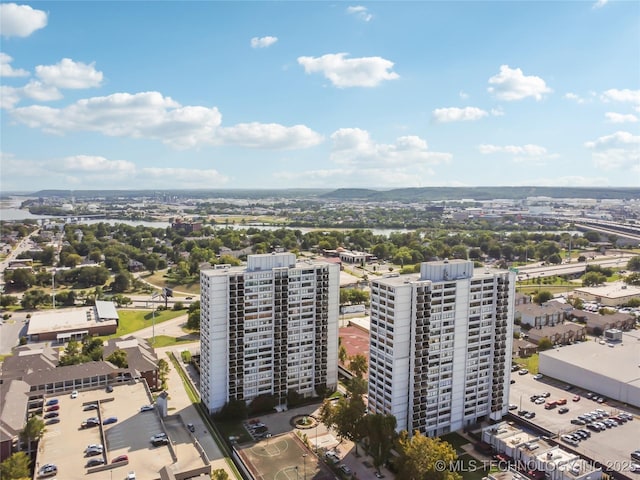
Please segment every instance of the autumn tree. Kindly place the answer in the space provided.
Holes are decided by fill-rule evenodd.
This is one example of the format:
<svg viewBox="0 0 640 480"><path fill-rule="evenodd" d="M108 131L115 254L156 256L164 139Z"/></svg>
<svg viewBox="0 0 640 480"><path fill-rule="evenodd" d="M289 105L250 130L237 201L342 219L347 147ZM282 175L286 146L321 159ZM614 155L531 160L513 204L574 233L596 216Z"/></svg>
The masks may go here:
<svg viewBox="0 0 640 480"><path fill-rule="evenodd" d="M398 470L398 478L409 480L461 480L461 474L442 467L442 465L449 465L456 460L457 456L455 449L448 443L438 438L431 438L423 435L417 430L410 439L407 432L403 431L400 435L397 448L399 457L396 463Z"/></svg>

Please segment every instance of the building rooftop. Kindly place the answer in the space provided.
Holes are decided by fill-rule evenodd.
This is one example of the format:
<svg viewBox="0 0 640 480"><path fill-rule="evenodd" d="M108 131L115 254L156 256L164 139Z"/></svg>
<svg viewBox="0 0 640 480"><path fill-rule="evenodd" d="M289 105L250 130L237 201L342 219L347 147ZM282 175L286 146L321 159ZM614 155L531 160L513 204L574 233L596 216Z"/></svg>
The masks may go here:
<svg viewBox="0 0 640 480"><path fill-rule="evenodd" d="M557 359L588 369L597 374L603 375L624 383L633 383L640 386L640 331L632 331L624 334L621 342L612 347L597 341L588 341L549 350L540 353L541 357L546 356Z"/></svg>
<svg viewBox="0 0 640 480"><path fill-rule="evenodd" d="M640 287L625 284L624 282L615 282L609 283L600 286L590 287L579 287L574 289L575 292L582 292L596 296L605 297L613 299L618 298L622 298L630 296L640 296Z"/></svg>
<svg viewBox="0 0 640 480"><path fill-rule="evenodd" d="M399 286L421 281L430 281L426 279L421 280L420 274L396 274L392 273L379 277L373 278L372 281L390 286ZM490 268L486 268L474 268L472 279L494 278L497 274L498 276L509 272L503 269ZM434 283L438 283L446 281L454 281L458 279L454 277L449 279L439 279L433 280ZM441 262L424 262L428 264L437 263L439 267L444 267L445 263L442 260ZM452 260L448 264L454 264L468 261Z"/></svg>
<svg viewBox="0 0 640 480"><path fill-rule="evenodd" d="M34 312L29 322L27 335L36 335L49 332L77 330L98 326L111 325L117 325L117 318L107 317L106 321L96 314L96 310L92 305L87 307L58 309L44 312Z"/></svg>
<svg viewBox="0 0 640 480"><path fill-rule="evenodd" d="M533 316L540 316L558 314L564 312L569 312L573 308L569 305L554 301L550 301L541 305L534 303L529 303L516 305L516 311L522 314Z"/></svg>

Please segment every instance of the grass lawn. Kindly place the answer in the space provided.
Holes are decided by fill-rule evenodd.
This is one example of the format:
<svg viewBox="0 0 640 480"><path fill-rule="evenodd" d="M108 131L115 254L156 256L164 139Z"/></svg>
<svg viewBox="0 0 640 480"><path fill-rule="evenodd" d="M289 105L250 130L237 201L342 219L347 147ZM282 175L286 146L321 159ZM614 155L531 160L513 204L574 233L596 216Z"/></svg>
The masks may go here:
<svg viewBox="0 0 640 480"><path fill-rule="evenodd" d="M461 447L471 442L468 439L462 436L455 432L453 432L440 437L441 441L445 441L453 446L459 454L463 451Z"/></svg>
<svg viewBox="0 0 640 480"><path fill-rule="evenodd" d="M539 358L538 354L534 354L529 357L525 358L515 358L514 361L523 368L528 369L531 374L537 374L539 365Z"/></svg>
<svg viewBox="0 0 640 480"><path fill-rule="evenodd" d="M485 470L483 462L478 460L474 458L469 454L465 454L458 457L458 462L462 461L462 471L457 473L461 473L463 480L482 480L486 475L487 471Z"/></svg>
<svg viewBox="0 0 640 480"><path fill-rule="evenodd" d="M159 288L167 287L187 293L192 294L199 294L200 292L199 276L195 276L193 282L182 284L173 283L170 278L166 276L167 274L167 270L164 270L158 271L152 274L143 275L139 278ZM179 294L175 294L175 298L179 298Z"/></svg>
<svg viewBox="0 0 640 480"><path fill-rule="evenodd" d="M138 311L140 310L120 310L119 315L120 319L118 328L115 334L105 337L108 339L118 337L152 326L152 311L148 310ZM155 323L158 324L177 317L186 314L186 310L181 310L177 311L173 310L164 310L155 313Z"/></svg>
<svg viewBox="0 0 640 480"><path fill-rule="evenodd" d="M188 343L192 343L196 340L190 339L182 339L174 337L163 335L156 335L155 340L152 344L153 347L156 348L171 346L183 344Z"/></svg>

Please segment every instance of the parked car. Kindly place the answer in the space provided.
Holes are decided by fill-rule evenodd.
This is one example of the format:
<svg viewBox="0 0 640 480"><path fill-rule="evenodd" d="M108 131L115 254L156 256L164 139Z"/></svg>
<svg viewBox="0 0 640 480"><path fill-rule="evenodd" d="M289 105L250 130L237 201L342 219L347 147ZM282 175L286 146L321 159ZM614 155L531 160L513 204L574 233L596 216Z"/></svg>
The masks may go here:
<svg viewBox="0 0 640 480"><path fill-rule="evenodd" d="M518 406L515 404L510 404L508 408L509 411L518 409Z"/></svg>
<svg viewBox="0 0 640 480"><path fill-rule="evenodd" d="M168 445L169 443L169 439L165 437L166 438L159 438L151 440L152 445L155 446Z"/></svg>
<svg viewBox="0 0 640 480"><path fill-rule="evenodd" d="M128 456L126 455L120 455L112 459L111 463L116 463L128 461Z"/></svg>
<svg viewBox="0 0 640 480"><path fill-rule="evenodd" d="M57 404L50 406L46 408L47 413L48 412L52 411L56 411L60 409L60 406Z"/></svg>
<svg viewBox="0 0 640 480"><path fill-rule="evenodd" d="M154 410L154 406L152 405L142 405L144 406L140 407L140 412L145 412L152 411Z"/></svg>
<svg viewBox="0 0 640 480"><path fill-rule="evenodd" d="M191 433L195 432L195 428L194 424L190 423L187 424L187 428Z"/></svg>
<svg viewBox="0 0 640 480"><path fill-rule="evenodd" d="M557 405L566 405L567 401L565 398L560 398L562 399L558 399L556 402Z"/></svg>
<svg viewBox="0 0 640 480"><path fill-rule="evenodd" d="M163 432L159 432L161 433L154 434L150 439L152 441L156 439L158 439L167 438L167 434Z"/></svg>
<svg viewBox="0 0 640 480"><path fill-rule="evenodd" d="M575 395L572 399L573 402L577 402L580 401L581 397L579 395Z"/></svg>
<svg viewBox="0 0 640 480"><path fill-rule="evenodd" d="M105 425L107 425L115 423L118 421L117 417L113 416L111 417L109 417L103 420L102 424Z"/></svg>
<svg viewBox="0 0 640 480"><path fill-rule="evenodd" d="M535 375L532 377L536 380L539 380L543 378L543 375L539 373Z"/></svg>
<svg viewBox="0 0 640 480"><path fill-rule="evenodd" d="M630 456L633 460L640 461L640 449L631 452Z"/></svg>
<svg viewBox="0 0 640 480"><path fill-rule="evenodd" d="M54 464L45 464L40 468L39 472L39 476L43 477L52 476L57 474L57 466Z"/></svg>
<svg viewBox="0 0 640 480"><path fill-rule="evenodd" d="M583 420L576 418L574 419L572 419L570 423L576 425L585 425L586 422Z"/></svg>
<svg viewBox="0 0 640 480"><path fill-rule="evenodd" d="M548 410L556 408L557 404L554 402L549 402L545 404L544 408Z"/></svg>
<svg viewBox="0 0 640 480"><path fill-rule="evenodd" d="M84 406L83 409L85 411L96 410L99 408L97 403L92 403Z"/></svg>
<svg viewBox="0 0 640 480"><path fill-rule="evenodd" d="M44 415L44 419L55 418L59 416L59 412L49 412Z"/></svg>
<svg viewBox="0 0 640 480"><path fill-rule="evenodd" d="M85 452L94 449L101 450L101 452L104 448L102 444L90 444L86 447Z"/></svg>
<svg viewBox="0 0 640 480"><path fill-rule="evenodd" d="M85 452L85 456L89 457L94 456L101 455L103 454L103 450L102 449L94 448L93 449L89 449Z"/></svg>
<svg viewBox="0 0 640 480"><path fill-rule="evenodd" d="M522 368L524 369L519 370L518 374L521 375L525 375L529 373L528 369L526 369Z"/></svg>
<svg viewBox="0 0 640 480"><path fill-rule="evenodd" d="M339 471L340 470L346 475L350 475L352 472L350 468L346 465L345 464L341 464L339 467Z"/></svg>
<svg viewBox="0 0 640 480"><path fill-rule="evenodd" d="M569 410L567 407L563 407L558 410L559 415L560 414L564 414L570 411Z"/></svg>
<svg viewBox="0 0 640 480"><path fill-rule="evenodd" d="M105 460L101 459L94 458L89 460L88 461L86 464L86 468L89 468L97 466L104 465L104 461Z"/></svg>
<svg viewBox="0 0 640 480"><path fill-rule="evenodd" d="M524 418L528 419L532 419L536 416L535 412L527 412L524 416Z"/></svg>
<svg viewBox="0 0 640 480"><path fill-rule="evenodd" d="M107 393L112 393L113 391L113 386L111 385L107 385L106 390Z"/></svg>
<svg viewBox="0 0 640 480"><path fill-rule="evenodd" d="M49 425L60 423L60 418L58 417L54 418L52 418L46 421L46 424Z"/></svg>
<svg viewBox="0 0 640 480"><path fill-rule="evenodd" d="M48 406L54 405L58 405L59 401L57 398L52 398L47 401L45 405Z"/></svg>
<svg viewBox="0 0 640 480"><path fill-rule="evenodd" d="M79 391L76 390L72 391L72 392L70 396L71 399L76 399L78 396L78 392Z"/></svg>

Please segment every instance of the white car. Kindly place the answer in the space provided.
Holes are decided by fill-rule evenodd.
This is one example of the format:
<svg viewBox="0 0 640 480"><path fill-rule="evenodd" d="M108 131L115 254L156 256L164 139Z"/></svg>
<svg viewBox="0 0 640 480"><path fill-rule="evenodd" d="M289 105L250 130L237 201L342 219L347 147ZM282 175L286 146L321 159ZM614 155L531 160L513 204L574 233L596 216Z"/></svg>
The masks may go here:
<svg viewBox="0 0 640 480"><path fill-rule="evenodd" d="M72 391L71 395L71 399L76 399L78 396L78 392L79 391L76 390Z"/></svg>
<svg viewBox="0 0 640 480"><path fill-rule="evenodd" d="M126 480L136 480L136 476L135 472L131 471L133 472L129 472L126 478Z"/></svg>

